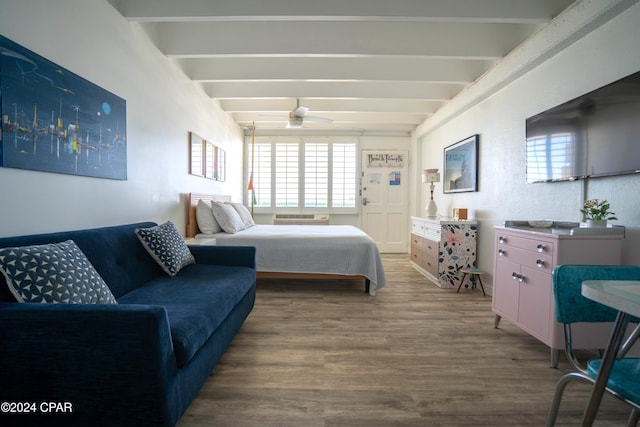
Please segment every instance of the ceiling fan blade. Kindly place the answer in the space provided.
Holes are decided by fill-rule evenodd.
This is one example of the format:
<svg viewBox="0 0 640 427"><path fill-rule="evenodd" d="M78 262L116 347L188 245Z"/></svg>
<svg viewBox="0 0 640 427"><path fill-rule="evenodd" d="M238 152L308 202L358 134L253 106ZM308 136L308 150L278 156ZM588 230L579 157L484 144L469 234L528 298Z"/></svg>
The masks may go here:
<svg viewBox="0 0 640 427"><path fill-rule="evenodd" d="M332 119L321 117L309 116L305 116L304 119L305 121L321 123L332 123L333 121Z"/></svg>
<svg viewBox="0 0 640 427"><path fill-rule="evenodd" d="M296 101L296 108L289 113L289 120L285 128L300 128L303 126L303 122L306 121L321 123L331 123L334 121L331 119L306 115L310 108L300 105L300 101L298 98Z"/></svg>
<svg viewBox="0 0 640 427"><path fill-rule="evenodd" d="M298 117L305 117L306 114L309 110L310 109L304 106L296 106L298 107L294 110L293 110L291 114Z"/></svg>

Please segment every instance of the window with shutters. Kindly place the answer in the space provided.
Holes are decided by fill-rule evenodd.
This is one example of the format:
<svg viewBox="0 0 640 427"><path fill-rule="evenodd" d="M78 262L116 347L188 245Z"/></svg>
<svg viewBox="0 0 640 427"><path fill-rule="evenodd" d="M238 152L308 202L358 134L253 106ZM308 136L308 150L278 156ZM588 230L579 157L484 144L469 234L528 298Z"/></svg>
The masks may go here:
<svg viewBox="0 0 640 427"><path fill-rule="evenodd" d="M297 211L356 211L357 183L357 147L355 142L347 142L322 138L286 138L280 139L274 138L267 141L249 142L247 146L247 202L257 208L293 208Z"/></svg>
<svg viewBox="0 0 640 427"><path fill-rule="evenodd" d="M329 147L327 143L321 144L312 143L304 145L304 207L317 207L324 208L328 207L329 193L328 182L329 184L329 159L328 155Z"/></svg>
<svg viewBox="0 0 640 427"><path fill-rule="evenodd" d="M298 144L284 143L286 144L275 144L274 157L275 164L274 171L275 180L274 184L275 204L276 207L297 207L299 200L299 148Z"/></svg>
<svg viewBox="0 0 640 427"><path fill-rule="evenodd" d="M349 143L338 143L333 145L332 162L332 206L336 208L355 208L356 204L357 188L357 163L356 148L355 144Z"/></svg>

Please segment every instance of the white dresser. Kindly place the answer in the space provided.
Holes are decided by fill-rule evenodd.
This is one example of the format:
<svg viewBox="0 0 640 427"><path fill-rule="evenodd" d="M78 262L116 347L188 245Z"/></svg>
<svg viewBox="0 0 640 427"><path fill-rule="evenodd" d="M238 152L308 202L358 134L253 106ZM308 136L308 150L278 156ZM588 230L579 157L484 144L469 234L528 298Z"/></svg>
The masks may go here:
<svg viewBox="0 0 640 427"><path fill-rule="evenodd" d="M476 259L477 221L461 221L412 217L411 242L411 265L418 271L438 286L444 288L453 288L459 285L462 276L458 273L461 268L474 267Z"/></svg>

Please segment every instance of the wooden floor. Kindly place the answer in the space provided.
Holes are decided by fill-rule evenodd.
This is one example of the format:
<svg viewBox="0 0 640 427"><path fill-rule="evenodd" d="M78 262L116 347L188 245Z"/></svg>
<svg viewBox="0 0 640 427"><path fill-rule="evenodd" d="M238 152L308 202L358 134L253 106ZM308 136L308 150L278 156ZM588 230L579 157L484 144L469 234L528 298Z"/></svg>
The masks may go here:
<svg viewBox="0 0 640 427"><path fill-rule="evenodd" d="M361 282L259 281L255 308L219 364L179 422L178 427L218 426L543 426L557 380L569 368L563 354L558 370L549 368L549 349L503 319L498 330L493 327L494 316L491 310L491 296L483 297L480 290L465 290L460 293L435 287L410 267L407 255L383 255L389 284L374 297L365 294ZM557 426L577 426L588 395L589 385L574 383L567 388ZM595 426L624 426L628 412L624 404L606 395Z"/></svg>

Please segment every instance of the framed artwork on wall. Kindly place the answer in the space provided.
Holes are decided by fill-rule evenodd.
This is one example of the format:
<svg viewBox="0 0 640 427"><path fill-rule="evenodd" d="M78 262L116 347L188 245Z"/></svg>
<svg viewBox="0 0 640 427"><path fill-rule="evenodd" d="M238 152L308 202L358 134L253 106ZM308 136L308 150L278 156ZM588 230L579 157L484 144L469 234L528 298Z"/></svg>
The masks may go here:
<svg viewBox="0 0 640 427"><path fill-rule="evenodd" d="M0 35L0 116L2 120L2 130L0 134L0 166L41 171L122 180L127 180L126 103L127 101Z"/></svg>
<svg viewBox="0 0 640 427"><path fill-rule="evenodd" d="M226 181L226 152L211 142L204 139L195 133L190 131L189 134L189 143L190 155L189 172L190 174L218 181Z"/></svg>
<svg viewBox="0 0 640 427"><path fill-rule="evenodd" d="M226 181L226 152L222 149L220 147L216 147L215 174L215 179L218 181Z"/></svg>
<svg viewBox="0 0 640 427"><path fill-rule="evenodd" d="M206 141L204 143L204 157L205 161L204 166L204 177L215 180L216 178L215 174L216 168L215 164L216 156L215 157L216 146L212 142Z"/></svg>
<svg viewBox="0 0 640 427"><path fill-rule="evenodd" d="M444 193L471 192L478 191L478 185L477 181L478 175L478 154L479 134L474 135L449 146L444 149L444 172L443 187Z"/></svg>
<svg viewBox="0 0 640 427"><path fill-rule="evenodd" d="M204 153L204 140L198 135L193 132L189 132L190 152L190 174L200 176L204 175L203 167Z"/></svg>

